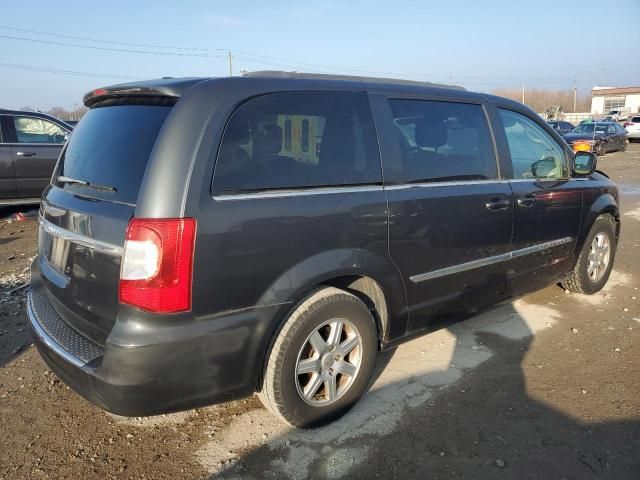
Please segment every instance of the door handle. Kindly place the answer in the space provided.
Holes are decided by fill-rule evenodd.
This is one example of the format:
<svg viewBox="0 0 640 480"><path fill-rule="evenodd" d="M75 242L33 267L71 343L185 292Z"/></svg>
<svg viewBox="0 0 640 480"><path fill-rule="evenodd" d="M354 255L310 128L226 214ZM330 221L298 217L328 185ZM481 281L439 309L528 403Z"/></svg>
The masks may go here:
<svg viewBox="0 0 640 480"><path fill-rule="evenodd" d="M534 205L534 204L536 200L533 196L524 196L526 197L521 197L517 199L517 202L518 206L528 208Z"/></svg>
<svg viewBox="0 0 640 480"><path fill-rule="evenodd" d="M503 199L495 199L485 204L486 208L491 211L498 211L503 210L508 208L511 202L509 200Z"/></svg>
<svg viewBox="0 0 640 480"><path fill-rule="evenodd" d="M20 151L16 152L17 157L18 156L25 157L29 157L36 156L36 153L34 152L25 152Z"/></svg>

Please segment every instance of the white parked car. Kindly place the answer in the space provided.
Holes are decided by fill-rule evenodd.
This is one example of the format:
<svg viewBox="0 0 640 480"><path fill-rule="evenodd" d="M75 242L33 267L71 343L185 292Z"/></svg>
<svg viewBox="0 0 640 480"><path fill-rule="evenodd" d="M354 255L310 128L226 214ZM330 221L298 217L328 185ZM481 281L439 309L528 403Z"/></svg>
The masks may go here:
<svg viewBox="0 0 640 480"><path fill-rule="evenodd" d="M630 142L640 139L640 115L632 116L630 120L624 124L624 127L627 132L627 137Z"/></svg>
<svg viewBox="0 0 640 480"><path fill-rule="evenodd" d="M628 112L621 108L617 108L619 109L613 109L608 112L607 117L614 121L618 122L619 121L626 120L628 117Z"/></svg>

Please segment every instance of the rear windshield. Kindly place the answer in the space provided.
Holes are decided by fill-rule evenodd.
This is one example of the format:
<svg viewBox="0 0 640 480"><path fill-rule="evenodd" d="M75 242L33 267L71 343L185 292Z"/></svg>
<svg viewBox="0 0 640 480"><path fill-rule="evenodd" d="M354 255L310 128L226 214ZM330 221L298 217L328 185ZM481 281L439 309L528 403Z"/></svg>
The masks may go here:
<svg viewBox="0 0 640 480"><path fill-rule="evenodd" d="M121 105L92 108L81 120L74 130L62 158L58 175L106 188L97 189L70 183L58 183L60 187L96 197L126 203L135 204L148 160L159 131L171 109L170 106Z"/></svg>
<svg viewBox="0 0 640 480"><path fill-rule="evenodd" d="M636 123L640 123L640 116L636 116L638 117L633 117L631 120L631 122Z"/></svg>

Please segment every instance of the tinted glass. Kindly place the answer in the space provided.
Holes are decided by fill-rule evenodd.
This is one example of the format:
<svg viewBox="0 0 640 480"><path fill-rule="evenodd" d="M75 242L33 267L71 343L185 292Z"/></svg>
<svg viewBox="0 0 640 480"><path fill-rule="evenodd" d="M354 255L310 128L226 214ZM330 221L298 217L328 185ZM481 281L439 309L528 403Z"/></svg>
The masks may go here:
<svg viewBox="0 0 640 480"><path fill-rule="evenodd" d="M242 105L233 113L225 130L216 163L213 184L213 189L217 192L257 191L262 190L376 183L381 182L381 169L376 136L367 96L363 94L336 92L297 92L264 95L251 100ZM291 122L291 139L283 138L287 133L287 121Z"/></svg>
<svg viewBox="0 0 640 480"><path fill-rule="evenodd" d="M631 120L631 122L636 123L640 123L640 116L636 116L638 117L633 117Z"/></svg>
<svg viewBox="0 0 640 480"><path fill-rule="evenodd" d="M575 129L573 133L593 133L595 128L595 133L603 133L607 131L608 124L603 122L597 123L586 123L582 124Z"/></svg>
<svg viewBox="0 0 640 480"><path fill-rule="evenodd" d="M32 143L61 144L65 142L65 137L68 132L56 124L40 118L23 116L13 117L17 139L17 143Z"/></svg>
<svg viewBox="0 0 640 480"><path fill-rule="evenodd" d="M497 178L496 160L486 119L481 105L434 101L408 100L390 100L390 105L401 148L401 158L402 180L406 182L481 180Z"/></svg>
<svg viewBox="0 0 640 480"><path fill-rule="evenodd" d="M521 114L512 111L500 109L500 115L505 131L509 147L513 169L513 176L517 179L536 179L540 178L549 179L567 178L568 174L566 158L564 150L544 129L531 119Z"/></svg>
<svg viewBox="0 0 640 480"><path fill-rule="evenodd" d="M61 160L60 175L92 183L117 188L116 192L108 195L102 194L97 190L86 189L86 193L127 203L135 203L147 163L159 131L172 107L161 106L126 105L95 108L89 110L74 130ZM64 188L82 188L68 185Z"/></svg>
<svg viewBox="0 0 640 480"><path fill-rule="evenodd" d="M288 118L285 122L284 143L285 147L284 145L285 150L290 151L292 146L291 144L292 132L292 121Z"/></svg>

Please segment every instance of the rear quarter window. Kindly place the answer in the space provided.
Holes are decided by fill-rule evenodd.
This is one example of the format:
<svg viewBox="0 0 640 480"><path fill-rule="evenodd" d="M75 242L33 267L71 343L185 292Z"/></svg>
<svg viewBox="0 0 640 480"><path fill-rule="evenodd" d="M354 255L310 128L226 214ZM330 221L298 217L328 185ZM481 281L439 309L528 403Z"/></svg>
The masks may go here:
<svg viewBox="0 0 640 480"><path fill-rule="evenodd" d="M63 176L91 183L115 188L115 192L106 192L70 184L58 184L63 188L75 191L80 190L85 195L133 204L137 201L137 197L148 160L160 130L172 107L166 106L132 105L96 107L89 110L74 130L62 155L58 176Z"/></svg>
<svg viewBox="0 0 640 480"><path fill-rule="evenodd" d="M366 94L342 92L292 92L268 94L247 101L234 112L229 120L218 152L212 186L214 193L223 194L281 189L293 189L332 186L361 185L381 182L381 168L374 125Z"/></svg>

